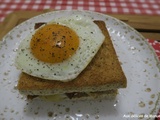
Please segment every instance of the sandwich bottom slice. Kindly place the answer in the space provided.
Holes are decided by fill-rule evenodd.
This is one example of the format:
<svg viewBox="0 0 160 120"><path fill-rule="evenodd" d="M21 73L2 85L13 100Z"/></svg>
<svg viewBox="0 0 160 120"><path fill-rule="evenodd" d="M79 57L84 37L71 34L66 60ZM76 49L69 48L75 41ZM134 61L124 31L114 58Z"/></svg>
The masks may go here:
<svg viewBox="0 0 160 120"><path fill-rule="evenodd" d="M38 97L39 98L46 101L55 101L70 100L88 100L99 99L97 100L105 98L108 99L114 99L116 96L118 92L118 90L108 90L108 91L92 92L77 92L67 93L61 94L45 95L27 95L27 97L30 101L31 100Z"/></svg>
<svg viewBox="0 0 160 120"><path fill-rule="evenodd" d="M112 42L105 24L103 21L94 21L94 22L101 30L105 37L105 38L104 42L99 50L95 56L86 68L82 71L78 77L71 81L65 82L56 81L52 80L46 80L39 78L31 76L25 73L21 73L21 74L18 81L17 89L23 94L27 95L29 96L27 97L32 99L36 97L40 97L41 99L48 100L52 100L54 101L66 99L71 100L81 100L88 99L107 98L111 99L116 97L119 88L126 88L127 84L127 81L115 51Z"/></svg>

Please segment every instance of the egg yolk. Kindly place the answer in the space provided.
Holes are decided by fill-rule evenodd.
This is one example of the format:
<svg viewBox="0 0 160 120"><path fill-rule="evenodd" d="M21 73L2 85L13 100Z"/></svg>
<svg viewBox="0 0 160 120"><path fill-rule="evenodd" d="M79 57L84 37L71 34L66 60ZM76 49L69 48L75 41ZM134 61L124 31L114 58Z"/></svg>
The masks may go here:
<svg viewBox="0 0 160 120"><path fill-rule="evenodd" d="M31 51L34 56L39 60L50 63L56 63L61 62L67 59L73 55L77 49L79 45L79 38L75 31L74 31L71 29L69 27L58 24L48 24L40 28L35 33L32 37L30 44Z"/></svg>

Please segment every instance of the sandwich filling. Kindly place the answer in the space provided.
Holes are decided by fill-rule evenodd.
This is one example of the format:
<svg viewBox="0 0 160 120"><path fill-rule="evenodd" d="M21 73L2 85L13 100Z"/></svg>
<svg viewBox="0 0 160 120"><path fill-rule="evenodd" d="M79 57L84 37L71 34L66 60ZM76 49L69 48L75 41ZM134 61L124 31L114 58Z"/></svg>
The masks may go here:
<svg viewBox="0 0 160 120"><path fill-rule="evenodd" d="M61 94L45 95L27 95L27 98L32 100L33 99L38 97L44 100L50 101L54 101L69 100L74 100L79 99L83 100L88 99L96 99L104 97L103 98L111 99L115 98L118 92L117 90L107 90L109 91L105 91L89 92L77 92L67 93Z"/></svg>

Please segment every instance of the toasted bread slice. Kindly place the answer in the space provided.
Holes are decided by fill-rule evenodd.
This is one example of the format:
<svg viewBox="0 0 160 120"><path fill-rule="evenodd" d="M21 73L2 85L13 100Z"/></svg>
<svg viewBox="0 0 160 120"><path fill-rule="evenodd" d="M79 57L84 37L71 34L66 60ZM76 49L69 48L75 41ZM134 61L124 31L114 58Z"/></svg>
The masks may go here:
<svg viewBox="0 0 160 120"><path fill-rule="evenodd" d="M29 95L46 95L59 94L75 92L90 92L103 91L121 88L125 88L127 84L127 81L123 71L118 60L116 53L113 46L112 42L105 24L103 21L94 21L99 27L104 35L105 35L105 40L101 47L95 56L89 64L80 74L77 78L71 81L67 82L63 82L51 80L46 80L28 75L29 74L23 73L21 74L18 83L17 87L20 92Z"/></svg>

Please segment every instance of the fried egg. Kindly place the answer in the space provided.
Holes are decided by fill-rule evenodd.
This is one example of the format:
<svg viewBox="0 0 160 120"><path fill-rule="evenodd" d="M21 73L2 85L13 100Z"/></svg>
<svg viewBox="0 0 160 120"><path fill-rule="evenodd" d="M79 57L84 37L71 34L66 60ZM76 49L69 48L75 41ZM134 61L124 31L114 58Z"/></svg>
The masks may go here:
<svg viewBox="0 0 160 120"><path fill-rule="evenodd" d="M26 73L33 76L49 80L56 80L65 82L71 80L75 79L85 68L90 62L97 52L102 44L104 40L104 36L99 28L90 18L79 15L74 15L72 16L57 18L51 21L30 33L20 44L17 52L17 56L15 61L17 68Z"/></svg>

